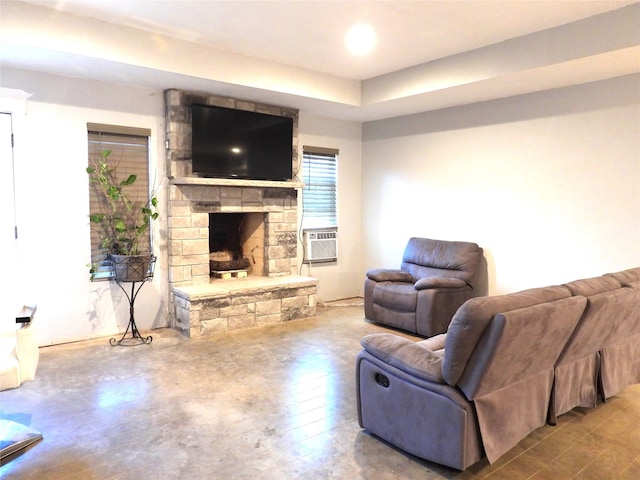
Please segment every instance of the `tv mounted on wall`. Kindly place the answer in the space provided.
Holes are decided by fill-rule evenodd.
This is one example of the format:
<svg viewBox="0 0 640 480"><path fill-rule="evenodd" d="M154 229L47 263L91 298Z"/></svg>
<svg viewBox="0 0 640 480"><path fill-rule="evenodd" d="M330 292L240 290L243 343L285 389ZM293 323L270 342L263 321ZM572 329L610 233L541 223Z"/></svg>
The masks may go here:
<svg viewBox="0 0 640 480"><path fill-rule="evenodd" d="M192 108L192 173L205 177L249 179L284 181L292 179L293 135L293 118L214 106L194 104Z"/></svg>

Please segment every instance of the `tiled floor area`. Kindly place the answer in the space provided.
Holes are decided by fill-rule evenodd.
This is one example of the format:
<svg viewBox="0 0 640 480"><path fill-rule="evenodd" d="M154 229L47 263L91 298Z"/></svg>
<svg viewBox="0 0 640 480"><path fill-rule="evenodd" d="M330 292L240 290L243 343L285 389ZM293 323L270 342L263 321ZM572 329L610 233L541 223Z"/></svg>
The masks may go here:
<svg viewBox="0 0 640 480"><path fill-rule="evenodd" d="M168 328L152 332L153 344L133 347L110 347L108 338L42 349L36 379L17 389L0 392L0 415L42 431L44 440L0 469L0 479L156 479L307 479L537 479L640 479L640 384L629 388L607 403L594 410L575 410L561 417L557 427L546 426L533 433L494 465L482 461L463 473L412 458L360 430L356 419L354 362L361 336L384 329L364 321L362 307L347 303L319 308L318 318L244 332L187 340Z"/></svg>

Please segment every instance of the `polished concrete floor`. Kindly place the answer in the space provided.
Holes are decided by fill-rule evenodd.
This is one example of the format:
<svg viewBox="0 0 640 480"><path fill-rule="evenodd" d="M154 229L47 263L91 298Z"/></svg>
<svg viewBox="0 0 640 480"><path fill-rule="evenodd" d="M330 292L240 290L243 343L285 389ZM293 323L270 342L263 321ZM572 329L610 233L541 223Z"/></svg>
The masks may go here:
<svg viewBox="0 0 640 480"><path fill-rule="evenodd" d="M153 331L153 343L134 347L111 347L106 339L42 348L36 379L15 390L0 392L0 416L32 426L43 433L45 439L0 469L1 479L157 479L307 479L550 479L640 479L640 385L631 386L606 404L592 410L575 410L561 417L556 427L545 426L528 437L491 467L483 460L463 473L413 458L360 430L356 420L354 362L362 335L385 329L364 321L362 307L348 302L320 308L318 318L253 330L189 340L168 329Z"/></svg>

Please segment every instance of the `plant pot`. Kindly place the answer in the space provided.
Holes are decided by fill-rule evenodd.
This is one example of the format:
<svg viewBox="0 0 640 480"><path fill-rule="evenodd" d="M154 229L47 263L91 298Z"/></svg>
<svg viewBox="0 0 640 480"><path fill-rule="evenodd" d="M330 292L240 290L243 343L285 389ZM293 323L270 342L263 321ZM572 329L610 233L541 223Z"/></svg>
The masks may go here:
<svg viewBox="0 0 640 480"><path fill-rule="evenodd" d="M112 261L114 277L116 281L125 282L139 282L153 277L153 272L156 258L152 254L132 255L123 255L111 254L111 261Z"/></svg>

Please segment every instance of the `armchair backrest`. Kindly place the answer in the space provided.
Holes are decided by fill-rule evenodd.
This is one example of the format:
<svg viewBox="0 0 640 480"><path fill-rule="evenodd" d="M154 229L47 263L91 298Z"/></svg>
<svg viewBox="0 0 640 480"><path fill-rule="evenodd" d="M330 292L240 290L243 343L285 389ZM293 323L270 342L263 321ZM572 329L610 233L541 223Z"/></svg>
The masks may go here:
<svg viewBox="0 0 640 480"><path fill-rule="evenodd" d="M468 242L447 241L413 237L409 239L403 255L401 268L411 274L414 282L424 277L446 277L460 279L471 285L482 255L483 251L477 244Z"/></svg>

